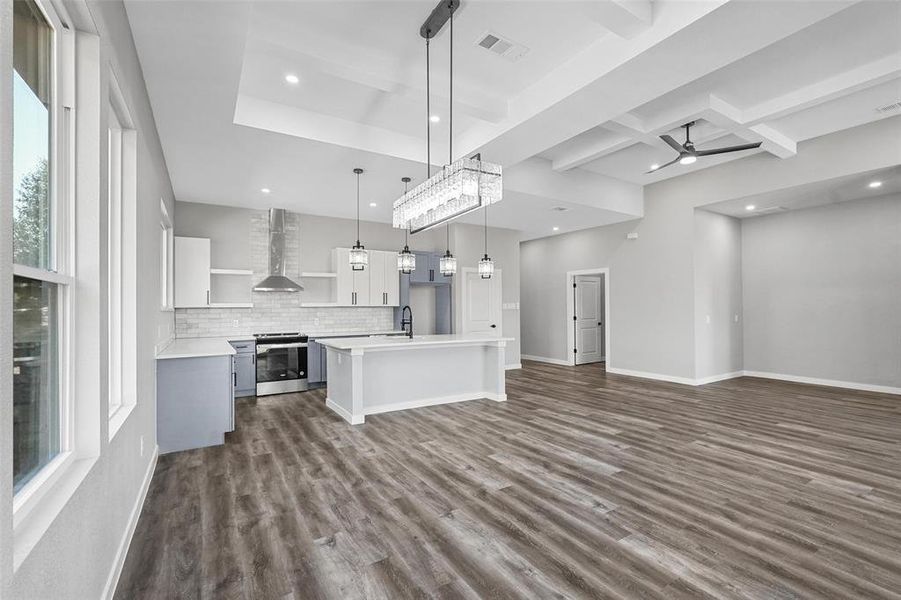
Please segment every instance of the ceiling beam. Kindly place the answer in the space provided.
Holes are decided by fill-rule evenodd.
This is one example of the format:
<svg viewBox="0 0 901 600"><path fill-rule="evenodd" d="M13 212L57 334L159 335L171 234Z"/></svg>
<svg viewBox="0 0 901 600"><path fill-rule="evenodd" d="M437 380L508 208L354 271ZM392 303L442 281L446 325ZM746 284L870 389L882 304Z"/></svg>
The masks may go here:
<svg viewBox="0 0 901 600"><path fill-rule="evenodd" d="M653 6L650 0L610 0L608 1L594 2L590 3L590 10L593 18L599 22L603 27L621 38L630 39L649 28L653 20Z"/></svg>

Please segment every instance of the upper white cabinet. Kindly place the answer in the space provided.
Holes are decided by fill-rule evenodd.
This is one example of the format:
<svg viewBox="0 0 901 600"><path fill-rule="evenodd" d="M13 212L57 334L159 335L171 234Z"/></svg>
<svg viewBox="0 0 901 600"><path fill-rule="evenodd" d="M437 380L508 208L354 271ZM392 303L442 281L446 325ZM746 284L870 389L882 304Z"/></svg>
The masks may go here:
<svg viewBox="0 0 901 600"><path fill-rule="evenodd" d="M370 274L369 268L355 271L351 267L349 261L349 248L334 248L333 253L333 259L336 275L336 303L340 306L369 306Z"/></svg>
<svg viewBox="0 0 901 600"><path fill-rule="evenodd" d="M177 235L174 239L175 277L174 304L175 308L185 308L208 307L210 303L210 271L211 265L210 240L205 238L179 237Z"/></svg>
<svg viewBox="0 0 901 600"><path fill-rule="evenodd" d="M369 251L369 264L364 270L353 271L349 263L349 248L335 248L333 252L333 260L336 276L336 303L340 306L399 306L399 279L396 267L396 253L388 251Z"/></svg>
<svg viewBox="0 0 901 600"><path fill-rule="evenodd" d="M369 302L370 306L399 306L399 273L397 269L396 252L380 251L370 251L370 289Z"/></svg>

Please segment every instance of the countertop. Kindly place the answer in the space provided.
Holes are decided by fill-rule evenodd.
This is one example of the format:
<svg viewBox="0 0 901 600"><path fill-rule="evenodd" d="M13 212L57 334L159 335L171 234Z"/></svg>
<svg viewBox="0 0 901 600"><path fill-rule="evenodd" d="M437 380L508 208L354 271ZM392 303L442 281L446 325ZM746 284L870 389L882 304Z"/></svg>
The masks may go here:
<svg viewBox="0 0 901 600"><path fill-rule="evenodd" d="M341 338L333 340L324 340L321 344L327 347L343 351L376 349L395 349L399 350L410 347L466 345L477 345L485 343L504 342L511 341L515 338L505 337L500 337L482 334L445 334L441 335L416 335L411 339L407 337L361 337Z"/></svg>
<svg viewBox="0 0 901 600"><path fill-rule="evenodd" d="M397 335L406 333L402 330L395 330L362 331L333 332L313 333L307 333L306 335L311 339L315 339L341 337L361 337L375 335Z"/></svg>
<svg viewBox="0 0 901 600"><path fill-rule="evenodd" d="M189 358L234 355L236 352L229 342L230 338L220 337L216 338L177 338L156 355L157 360L164 359ZM247 338L234 338L233 341L239 341Z"/></svg>

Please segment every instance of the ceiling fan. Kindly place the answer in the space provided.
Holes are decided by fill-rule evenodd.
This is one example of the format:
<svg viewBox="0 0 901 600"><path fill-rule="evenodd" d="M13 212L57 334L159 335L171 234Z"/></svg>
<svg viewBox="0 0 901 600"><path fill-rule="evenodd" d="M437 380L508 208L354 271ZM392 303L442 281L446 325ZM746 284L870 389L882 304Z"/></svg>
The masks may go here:
<svg viewBox="0 0 901 600"><path fill-rule="evenodd" d="M757 148L761 145L761 142L704 150L696 150L693 143L690 139L690 128L695 124L695 120L681 126L686 129L686 139L685 143L680 145L674 138L669 135L664 135L658 136L680 154L677 158L667 163L652 169L645 174L652 173L678 162L684 165L695 163L698 157L727 153Z"/></svg>

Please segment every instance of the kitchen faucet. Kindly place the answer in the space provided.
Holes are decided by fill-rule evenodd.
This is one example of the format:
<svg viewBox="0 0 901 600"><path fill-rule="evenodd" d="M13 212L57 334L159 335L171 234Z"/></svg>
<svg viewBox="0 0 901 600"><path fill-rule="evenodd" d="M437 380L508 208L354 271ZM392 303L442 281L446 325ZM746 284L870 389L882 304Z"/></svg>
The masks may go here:
<svg viewBox="0 0 901 600"><path fill-rule="evenodd" d="M405 305L402 310L402 315L401 326L405 331L407 336L411 339L413 338L413 316L411 307L409 305ZM405 329L408 324L409 326L409 330ZM407 314L409 314L409 318L407 318Z"/></svg>

